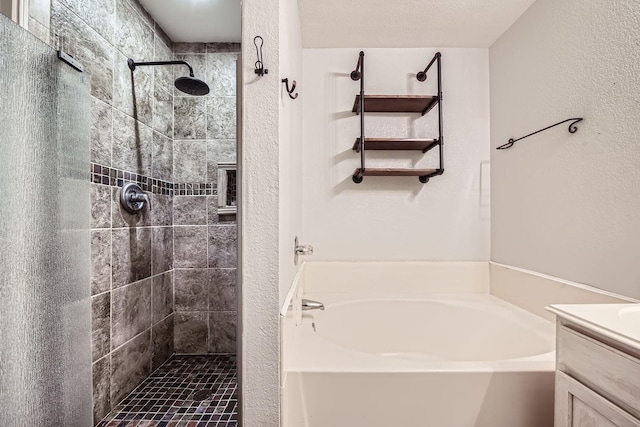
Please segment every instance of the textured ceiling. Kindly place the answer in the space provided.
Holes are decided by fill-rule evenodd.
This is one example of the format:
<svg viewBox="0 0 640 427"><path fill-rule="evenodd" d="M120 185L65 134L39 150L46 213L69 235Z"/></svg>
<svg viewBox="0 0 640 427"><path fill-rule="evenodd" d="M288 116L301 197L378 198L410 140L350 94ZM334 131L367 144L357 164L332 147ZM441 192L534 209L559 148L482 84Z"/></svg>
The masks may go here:
<svg viewBox="0 0 640 427"><path fill-rule="evenodd" d="M488 47L518 19L535 0L298 0L303 41L303 46L309 48L350 47L362 48L369 47Z"/></svg>
<svg viewBox="0 0 640 427"><path fill-rule="evenodd" d="M139 0L142 5L152 16L169 37L176 42L240 42L241 36L241 0Z"/></svg>
<svg viewBox="0 0 640 427"><path fill-rule="evenodd" d="M303 42L303 46L308 48L343 47L488 47L517 20L535 0L285 0L298 2ZM169 36L176 42L240 42L241 0L139 0Z"/></svg>

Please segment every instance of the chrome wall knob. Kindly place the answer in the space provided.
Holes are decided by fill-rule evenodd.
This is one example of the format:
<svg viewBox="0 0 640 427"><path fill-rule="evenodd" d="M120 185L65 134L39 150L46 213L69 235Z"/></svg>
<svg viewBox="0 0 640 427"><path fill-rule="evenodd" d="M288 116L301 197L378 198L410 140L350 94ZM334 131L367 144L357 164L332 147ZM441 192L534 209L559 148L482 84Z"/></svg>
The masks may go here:
<svg viewBox="0 0 640 427"><path fill-rule="evenodd" d="M300 245L297 236L295 236L294 245L294 264L297 265L298 263L298 257L301 255L312 255L313 253L313 246L311 245Z"/></svg>
<svg viewBox="0 0 640 427"><path fill-rule="evenodd" d="M295 249L295 253L298 255L312 255L313 253L313 246L311 245L297 245Z"/></svg>

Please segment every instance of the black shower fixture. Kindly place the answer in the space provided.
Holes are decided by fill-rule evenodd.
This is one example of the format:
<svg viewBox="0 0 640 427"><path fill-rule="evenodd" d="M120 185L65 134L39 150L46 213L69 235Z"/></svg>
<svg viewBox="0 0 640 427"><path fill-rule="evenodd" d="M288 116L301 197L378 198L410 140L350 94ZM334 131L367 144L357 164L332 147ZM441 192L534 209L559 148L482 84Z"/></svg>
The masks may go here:
<svg viewBox="0 0 640 427"><path fill-rule="evenodd" d="M129 58L127 62L130 69L134 71L136 67L141 66L172 65L186 65L189 69L189 77L185 76L177 78L174 83L176 88L181 91L190 95L200 96L207 95L210 91L209 86L204 82L198 79L194 78L193 68L185 61L180 60L172 61L135 62L134 60Z"/></svg>

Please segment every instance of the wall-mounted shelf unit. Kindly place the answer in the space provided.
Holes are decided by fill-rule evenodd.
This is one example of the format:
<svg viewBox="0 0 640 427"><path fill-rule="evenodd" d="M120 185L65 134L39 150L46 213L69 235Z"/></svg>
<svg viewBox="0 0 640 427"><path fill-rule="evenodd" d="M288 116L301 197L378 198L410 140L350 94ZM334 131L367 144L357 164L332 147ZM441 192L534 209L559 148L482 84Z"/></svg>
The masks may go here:
<svg viewBox="0 0 640 427"><path fill-rule="evenodd" d="M412 150L421 151L425 153L439 144L438 139L416 139L394 138L365 138L366 150ZM359 152L361 148L360 138L356 138L353 148L354 151Z"/></svg>
<svg viewBox="0 0 640 427"><path fill-rule="evenodd" d="M364 95L364 112L371 112L407 113L420 113L424 115L430 111L438 102L438 96L400 95ZM360 95L356 95L352 112L360 114Z"/></svg>
<svg viewBox="0 0 640 427"><path fill-rule="evenodd" d="M364 86L364 54L361 50L356 68L351 74L351 78L355 81L360 80L360 93L356 95L352 111L360 116L361 136L354 141L353 150L361 154L361 167L356 169L352 177L354 183L361 183L364 176L417 176L422 183L428 182L431 177L441 175L444 171L443 146L443 133L441 75L441 53L436 53L424 71L418 73L416 78L420 81L426 81L426 74L433 64L437 64L438 95L365 95ZM432 139L410 138L365 138L364 113L382 113L427 114L436 106L438 107L439 125L439 133L438 138ZM431 169L375 168L365 168L366 150L416 150L424 153L439 146L439 167Z"/></svg>

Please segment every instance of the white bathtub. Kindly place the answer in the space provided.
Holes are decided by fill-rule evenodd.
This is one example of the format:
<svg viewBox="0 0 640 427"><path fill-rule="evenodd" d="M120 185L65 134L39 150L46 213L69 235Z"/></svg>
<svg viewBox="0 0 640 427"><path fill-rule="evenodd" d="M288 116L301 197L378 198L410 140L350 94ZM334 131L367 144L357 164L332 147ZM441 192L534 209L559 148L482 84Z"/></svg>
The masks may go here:
<svg viewBox="0 0 640 427"><path fill-rule="evenodd" d="M554 351L554 326L548 322L530 315L488 295L454 295L432 297L428 299L408 299L388 298L350 299L326 303L326 310L306 314L306 324L313 323L317 336L346 349L379 356L437 362L487 362L526 359L531 360Z"/></svg>
<svg viewBox="0 0 640 427"><path fill-rule="evenodd" d="M283 427L553 427L554 372L555 368L555 331L552 323L480 291L469 294L397 295L387 292L364 293L360 291L351 293L318 292L317 287L311 286L313 293L305 293L304 297L324 302L326 310L304 312L301 324L296 326L290 311L283 323Z"/></svg>

